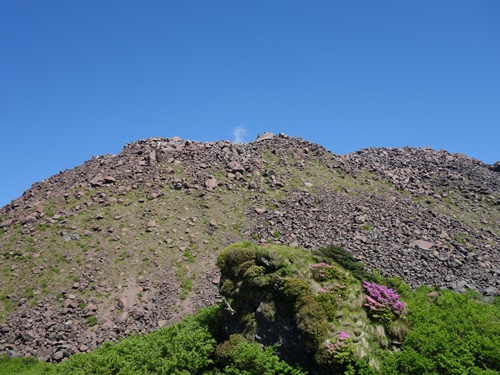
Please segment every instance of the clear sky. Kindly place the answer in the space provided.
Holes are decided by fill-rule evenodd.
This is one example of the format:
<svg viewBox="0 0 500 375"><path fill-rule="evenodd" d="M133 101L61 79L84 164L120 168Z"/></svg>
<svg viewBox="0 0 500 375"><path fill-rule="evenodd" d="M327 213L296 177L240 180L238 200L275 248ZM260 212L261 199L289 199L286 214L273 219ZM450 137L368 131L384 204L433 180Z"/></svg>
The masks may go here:
<svg viewBox="0 0 500 375"><path fill-rule="evenodd" d="M243 0L130 1L0 0L0 207L19 196L34 183L81 164L95 155L119 152L125 143L154 136L175 137L200 141L233 140L248 142L264 131L297 136L318 143L338 155L369 147L427 146L465 154L491 164L500 159L500 0L339 1Z"/></svg>

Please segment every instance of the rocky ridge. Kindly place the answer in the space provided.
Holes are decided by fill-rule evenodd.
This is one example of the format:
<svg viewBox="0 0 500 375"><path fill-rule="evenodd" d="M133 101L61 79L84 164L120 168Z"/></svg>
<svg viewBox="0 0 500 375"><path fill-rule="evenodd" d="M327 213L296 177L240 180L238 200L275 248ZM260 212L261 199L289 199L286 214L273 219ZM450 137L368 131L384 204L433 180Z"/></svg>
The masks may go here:
<svg viewBox="0 0 500 375"><path fill-rule="evenodd" d="M369 268L377 268L385 275L398 275L414 287L426 284L462 291L470 288L486 295L498 295L500 286L500 174L498 168L464 156L430 149L369 149L342 156L332 154L319 145L284 135L265 134L252 143L238 144L226 141L201 143L173 138L151 138L126 145L120 154L95 157L78 167L60 173L34 185L21 197L0 209L0 261L4 276L0 282L0 304L3 320L0 324L0 352L58 362L74 353L90 351L104 341L115 340L133 332L144 333L177 320L189 312L217 301L219 275L214 263L217 251L228 244L243 240L291 245L312 249L336 243L350 251Z"/></svg>

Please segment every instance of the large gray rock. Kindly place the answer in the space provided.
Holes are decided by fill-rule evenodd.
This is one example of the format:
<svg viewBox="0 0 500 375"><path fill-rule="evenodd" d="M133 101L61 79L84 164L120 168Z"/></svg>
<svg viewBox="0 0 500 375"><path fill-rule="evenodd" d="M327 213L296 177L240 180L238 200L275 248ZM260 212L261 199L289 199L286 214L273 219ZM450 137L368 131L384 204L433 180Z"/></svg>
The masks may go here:
<svg viewBox="0 0 500 375"><path fill-rule="evenodd" d="M253 141L255 142L259 142L264 140L268 140L274 138L274 134L271 132L264 132L263 134L259 134L257 138Z"/></svg>
<svg viewBox="0 0 500 375"><path fill-rule="evenodd" d="M212 190L216 188L218 185L218 181L214 178L213 177L206 180L205 181L205 186L208 190Z"/></svg>

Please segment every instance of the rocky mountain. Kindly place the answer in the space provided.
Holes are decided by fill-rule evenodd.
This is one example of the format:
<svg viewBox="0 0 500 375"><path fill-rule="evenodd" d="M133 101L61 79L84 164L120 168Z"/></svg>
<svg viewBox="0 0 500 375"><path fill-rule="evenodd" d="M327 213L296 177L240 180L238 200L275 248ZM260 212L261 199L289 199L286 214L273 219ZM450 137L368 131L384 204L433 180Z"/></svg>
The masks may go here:
<svg viewBox="0 0 500 375"><path fill-rule="evenodd" d="M488 296L500 294L500 164L488 165L463 155L428 149L400 148L372 148L345 155L336 155L317 145L298 138L266 133L250 143L238 144L225 141L203 143L172 138L152 138L127 144L119 154L98 156L71 170L67 170L35 184L19 198L0 209L0 353L31 356L56 363L73 353L90 351L105 341L114 341L133 332L144 333L178 320L197 309L219 301L218 285L221 277L215 263L219 250L233 243L248 240L258 244L269 243L314 249L330 245L342 246L370 269L377 269L385 276L399 276L413 287L430 285L462 291L469 288Z"/></svg>

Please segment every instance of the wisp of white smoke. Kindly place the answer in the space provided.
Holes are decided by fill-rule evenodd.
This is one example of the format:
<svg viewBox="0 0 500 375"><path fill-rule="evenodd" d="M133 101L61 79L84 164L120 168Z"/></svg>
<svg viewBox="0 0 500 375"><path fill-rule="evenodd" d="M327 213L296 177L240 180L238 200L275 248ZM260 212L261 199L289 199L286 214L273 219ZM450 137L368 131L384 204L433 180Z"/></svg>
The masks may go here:
<svg viewBox="0 0 500 375"><path fill-rule="evenodd" d="M247 130L244 125L241 125L233 129L233 135L235 144L236 143L242 143L243 141L243 139L247 132Z"/></svg>

